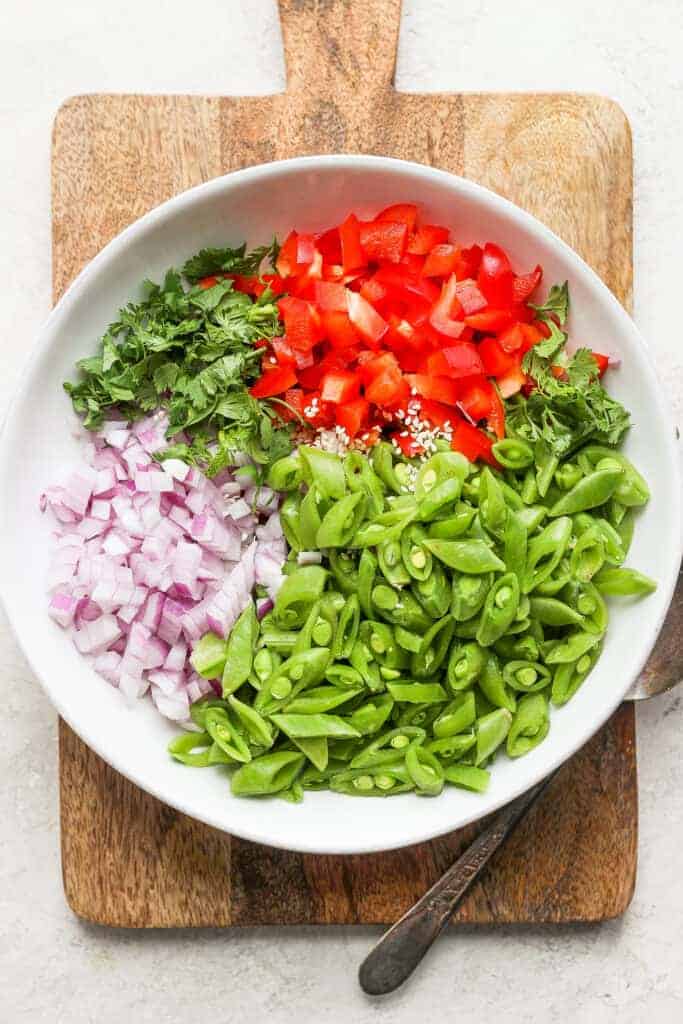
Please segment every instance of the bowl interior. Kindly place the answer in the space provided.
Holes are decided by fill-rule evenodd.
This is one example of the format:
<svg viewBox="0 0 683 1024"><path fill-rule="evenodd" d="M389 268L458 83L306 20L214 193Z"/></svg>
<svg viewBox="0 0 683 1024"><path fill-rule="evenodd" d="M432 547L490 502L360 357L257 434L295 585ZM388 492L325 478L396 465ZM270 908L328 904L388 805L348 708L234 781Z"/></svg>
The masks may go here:
<svg viewBox="0 0 683 1024"><path fill-rule="evenodd" d="M493 194L460 179L416 165L378 158L326 157L283 162L232 174L187 193L160 207L112 242L82 273L48 321L6 423L0 452L2 593L13 628L38 677L62 716L104 759L143 788L186 813L222 829L259 842L315 852L367 852L414 843L448 831L488 813L538 780L584 743L620 701L650 651L670 599L680 555L679 489L672 423L638 331L609 292L580 259L541 224ZM449 788L439 799L351 800L329 793L309 793L297 808L278 800L262 802L232 798L223 770L193 771L171 761L164 748L177 729L162 719L147 700L130 707L77 653L70 640L46 615L45 577L50 543L48 524L38 511L38 496L46 485L57 480L78 457L77 423L60 383L71 374L75 360L94 351L96 341L121 305L135 295L143 278L156 278L203 246L267 242L275 233L282 239L291 228L316 231L340 220L351 208L363 217L397 201L418 201L427 221L447 224L464 243L492 239L507 247L517 271L543 264L546 284L569 279L572 300L571 339L622 356L622 368L610 374L609 389L632 410L634 426L625 449L649 481L654 496L638 522L629 562L659 580L659 591L641 602L614 607L602 658L586 684L563 710L555 712L547 741L517 763L501 757L494 767L490 791L484 797Z"/></svg>

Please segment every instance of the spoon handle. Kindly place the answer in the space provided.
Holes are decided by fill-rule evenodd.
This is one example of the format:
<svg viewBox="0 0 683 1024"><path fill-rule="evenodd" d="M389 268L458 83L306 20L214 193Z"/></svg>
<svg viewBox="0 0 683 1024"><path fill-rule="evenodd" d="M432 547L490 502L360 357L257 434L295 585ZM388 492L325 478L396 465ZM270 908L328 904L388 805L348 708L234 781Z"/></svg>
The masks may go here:
<svg viewBox="0 0 683 1024"><path fill-rule="evenodd" d="M495 852L542 793L556 773L546 779L498 811L491 822L458 859L413 907L408 910L380 939L360 966L359 981L361 988L370 995L386 994L398 988L412 973L451 918L459 903Z"/></svg>

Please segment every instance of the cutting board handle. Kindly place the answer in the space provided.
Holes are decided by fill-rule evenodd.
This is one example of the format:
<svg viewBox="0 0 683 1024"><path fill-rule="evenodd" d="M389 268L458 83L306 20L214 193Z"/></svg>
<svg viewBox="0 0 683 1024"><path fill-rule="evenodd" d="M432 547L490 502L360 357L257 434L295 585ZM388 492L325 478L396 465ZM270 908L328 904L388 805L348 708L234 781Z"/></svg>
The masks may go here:
<svg viewBox="0 0 683 1024"><path fill-rule="evenodd" d="M337 107L343 115L342 102L354 105L365 102L374 94L385 92L392 87L400 26L401 0L278 0L287 74L287 92L292 93L306 93L310 99L317 99L318 103Z"/></svg>

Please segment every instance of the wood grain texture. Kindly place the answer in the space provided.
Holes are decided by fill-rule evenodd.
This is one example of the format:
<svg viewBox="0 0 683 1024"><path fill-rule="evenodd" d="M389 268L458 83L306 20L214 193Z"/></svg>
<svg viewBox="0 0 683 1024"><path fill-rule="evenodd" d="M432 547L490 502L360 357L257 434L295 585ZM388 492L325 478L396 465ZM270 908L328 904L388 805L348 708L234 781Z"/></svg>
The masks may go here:
<svg viewBox="0 0 683 1024"><path fill-rule="evenodd" d="M238 167L294 155L335 151L377 153L418 160L477 180L532 212L561 235L595 268L624 305L630 306L632 278L631 239L632 156L629 127L620 109L605 98L569 95L397 95L392 86L400 7L397 0L280 0L288 79L287 94L260 98L85 96L69 100L56 115L53 144L53 263L55 300L101 247L138 216L180 191ZM131 927L194 926L281 923L379 923L393 921L429 886L476 833L476 826L422 845L386 854L357 857L315 857L265 848L226 836L162 805L110 769L61 722L60 753L63 876L67 900L76 913L96 922ZM625 705L562 772L544 798L503 849L457 914L459 923L594 921L618 915L628 906L635 882L637 821L634 713Z"/></svg>

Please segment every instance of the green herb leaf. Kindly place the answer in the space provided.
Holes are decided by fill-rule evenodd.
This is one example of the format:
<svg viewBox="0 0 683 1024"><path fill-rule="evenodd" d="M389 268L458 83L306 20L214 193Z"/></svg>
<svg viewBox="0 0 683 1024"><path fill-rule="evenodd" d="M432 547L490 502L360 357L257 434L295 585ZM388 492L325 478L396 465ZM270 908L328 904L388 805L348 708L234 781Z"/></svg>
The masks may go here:
<svg viewBox="0 0 683 1024"><path fill-rule="evenodd" d="M535 310L537 319L548 323L554 316L562 327L567 320L570 304L568 282L566 281L561 285L553 285L550 290L548 297L545 303L538 305L528 303Z"/></svg>

